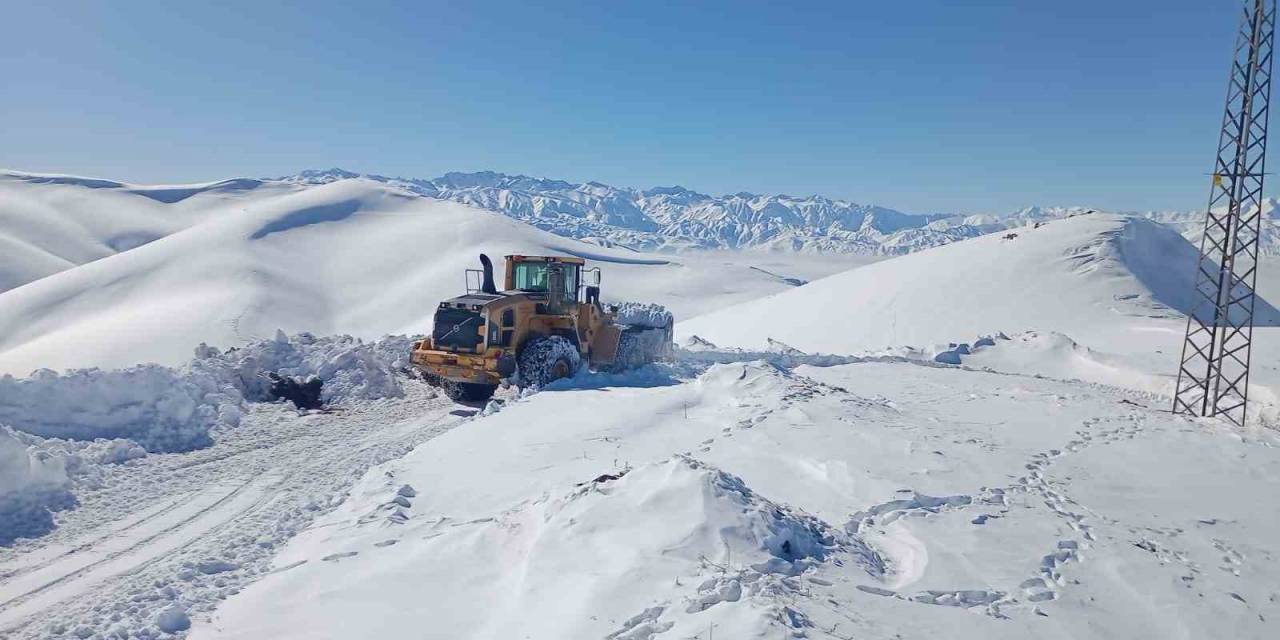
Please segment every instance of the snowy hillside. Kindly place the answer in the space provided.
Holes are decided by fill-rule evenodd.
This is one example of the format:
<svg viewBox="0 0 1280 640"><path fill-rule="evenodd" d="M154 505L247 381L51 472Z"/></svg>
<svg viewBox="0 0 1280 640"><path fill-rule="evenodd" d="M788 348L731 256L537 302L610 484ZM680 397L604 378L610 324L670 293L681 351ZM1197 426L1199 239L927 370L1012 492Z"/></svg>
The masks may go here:
<svg viewBox="0 0 1280 640"><path fill-rule="evenodd" d="M464 291L463 269L478 267L477 254L554 253L580 256L603 268L603 299L660 302L683 318L789 287L811 276L847 268L851 263L828 260L806 266L803 278L771 263L767 256L661 256L604 248L540 231L515 220L456 203L423 197L369 180L346 180L308 188L275 184L237 193L235 198L206 193L188 198L201 221L142 246L70 269L0 294L0 373L24 375L38 368L123 367L142 362L176 365L189 359L196 343L235 347L253 338L270 338L276 331L350 334L371 339L387 334L427 333L437 302ZM79 186L63 195L100 203L96 192ZM215 205L200 209L198 197ZM120 198L146 199L137 195L120 194Z"/></svg>
<svg viewBox="0 0 1280 640"><path fill-rule="evenodd" d="M195 185L167 186L142 186L70 176L0 172L0 292L70 268L137 247L207 220L235 213L250 195L255 198L297 190L296 186L242 179Z"/></svg>
<svg viewBox="0 0 1280 640"><path fill-rule="evenodd" d="M677 336L683 340L695 335L722 347L767 348L770 337L802 351L832 353L878 352L911 346L933 355L960 343L971 345L980 337L1003 332L1011 336L1030 330L1043 333L1031 348L1047 351L1032 361L1047 367L1046 358L1078 362L1076 377L1096 380L1109 367L1099 362L1098 353L1123 355L1125 363L1109 379L1126 378L1132 388L1167 391L1172 385L1186 319L1197 249L1171 228L1138 217L1092 214L1051 221L1041 226L977 238L889 260L825 278L803 287L677 323ZM1257 399L1273 403L1280 399L1280 312L1265 298L1256 308L1255 383L1265 385ZM1266 282L1280 275L1280 265L1264 259L1260 279ZM742 317L759 319L751 323L738 322ZM1054 332L1066 337L1066 341L1047 335Z"/></svg>

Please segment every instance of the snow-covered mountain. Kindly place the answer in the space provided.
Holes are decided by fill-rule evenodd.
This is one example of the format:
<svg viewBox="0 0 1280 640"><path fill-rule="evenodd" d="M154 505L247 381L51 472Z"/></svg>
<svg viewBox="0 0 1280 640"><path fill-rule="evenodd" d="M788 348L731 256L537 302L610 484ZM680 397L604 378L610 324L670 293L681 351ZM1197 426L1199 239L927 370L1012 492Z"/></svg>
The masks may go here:
<svg viewBox="0 0 1280 640"><path fill-rule="evenodd" d="M880 206L860 204L818 196L763 195L748 193L712 196L677 186L638 190L591 182L577 184L565 181L491 172L449 173L434 179L391 178L336 169L312 170L276 179L287 183L312 185L359 177L394 185L422 195L456 201L504 214L556 234L608 246L620 245L640 250L743 249L873 255L900 255L973 237L1101 210L1081 206L1057 207L1030 206L1012 212L963 216L948 213L910 214ZM1204 221L1203 211L1113 211L1167 224L1198 244ZM1268 198L1263 205L1262 254L1280 254L1280 203Z"/></svg>
<svg viewBox="0 0 1280 640"><path fill-rule="evenodd" d="M288 183L312 185L359 177L394 185L425 196L456 201L503 214L556 234L608 245L623 245L637 250L718 249L753 249L893 255L982 234L982 229L959 221L951 214L912 215L892 209L817 196L761 195L747 192L715 197L677 186L637 190L590 182L579 184L564 181L490 172L450 173L435 179L391 178L333 169L308 171L276 179ZM950 224L930 226L933 221L952 219Z"/></svg>

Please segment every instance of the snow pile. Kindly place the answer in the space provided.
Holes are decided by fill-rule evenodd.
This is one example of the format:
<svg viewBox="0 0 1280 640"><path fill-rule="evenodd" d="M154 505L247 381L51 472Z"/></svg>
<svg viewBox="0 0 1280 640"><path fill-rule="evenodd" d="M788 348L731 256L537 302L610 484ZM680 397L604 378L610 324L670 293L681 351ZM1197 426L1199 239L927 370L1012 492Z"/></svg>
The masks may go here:
<svg viewBox="0 0 1280 640"><path fill-rule="evenodd" d="M0 377L0 424L7 424L19 430L44 437L86 440L101 438L129 438L151 451L184 451L206 446L210 443L209 430L218 419L238 419L238 413L232 409L241 399L205 376L185 374L177 370L156 365L142 365L121 370L103 371L95 369L75 370L61 374L41 369L28 378Z"/></svg>
<svg viewBox="0 0 1280 640"><path fill-rule="evenodd" d="M11 431L0 427L0 546L11 544L15 538L42 534L53 528L52 512L73 506L75 501L67 489L68 481L66 471L59 459L45 455L27 446Z"/></svg>
<svg viewBox="0 0 1280 640"><path fill-rule="evenodd" d="M349 336L318 337L304 333L289 337L280 332L274 339L257 341L225 353L203 344L196 349L196 358L181 369L144 364L121 370L82 369L61 373L41 369L28 378L0 377L0 423L40 437L70 440L127 439L153 452L186 451L207 446L214 428L238 426L245 402L270 401L268 372L303 378L317 376L324 384L322 397L327 404L403 396L397 373L405 367L411 339L395 335L369 344ZM94 453L91 459L109 462L123 460L135 454L127 445L112 445Z"/></svg>
<svg viewBox="0 0 1280 640"><path fill-rule="evenodd" d="M288 336L278 330L275 339L255 341L241 348L234 348L223 352L203 344L196 351L197 357L190 365L191 376L211 378L220 387L232 386L248 401L271 401L269 373L304 379L314 376L323 381L322 398L326 403L335 404L350 400L368 400L389 397L400 397L404 394L396 375L407 368L412 339L404 336L389 336L374 342L366 342L350 336L333 336L319 337L306 333Z"/></svg>
<svg viewBox="0 0 1280 640"><path fill-rule="evenodd" d="M673 314L660 305L649 303L624 302L617 305L616 320L619 324L638 327L657 328L664 328L671 325L673 321Z"/></svg>

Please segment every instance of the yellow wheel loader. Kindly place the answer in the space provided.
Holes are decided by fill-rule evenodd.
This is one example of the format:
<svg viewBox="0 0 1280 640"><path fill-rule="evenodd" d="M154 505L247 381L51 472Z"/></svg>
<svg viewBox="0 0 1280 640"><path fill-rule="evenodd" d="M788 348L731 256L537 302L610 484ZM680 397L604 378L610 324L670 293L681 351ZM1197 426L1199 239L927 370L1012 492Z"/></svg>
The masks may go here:
<svg viewBox="0 0 1280 640"><path fill-rule="evenodd" d="M574 374L583 363L600 370L620 370L671 357L673 316L659 306L628 303L618 306L603 306L600 302L600 269L587 269L584 260L578 257L506 255L504 290L496 289L491 260L481 254L482 270L466 270L467 294L441 302L436 310L431 337L414 343L410 361L432 381L439 383L454 400L486 401L505 380L523 387L539 386Z"/></svg>

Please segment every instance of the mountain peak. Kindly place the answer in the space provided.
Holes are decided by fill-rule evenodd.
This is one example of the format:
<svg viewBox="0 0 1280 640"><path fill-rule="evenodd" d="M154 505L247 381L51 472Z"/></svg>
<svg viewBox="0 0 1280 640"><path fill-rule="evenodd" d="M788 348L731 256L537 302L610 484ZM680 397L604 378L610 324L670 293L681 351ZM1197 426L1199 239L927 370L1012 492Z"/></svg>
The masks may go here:
<svg viewBox="0 0 1280 640"><path fill-rule="evenodd" d="M304 170L295 175L276 178L276 180L288 182L294 182L308 184L323 184L340 180L357 178L363 175L339 168L335 167L327 169L310 169Z"/></svg>

